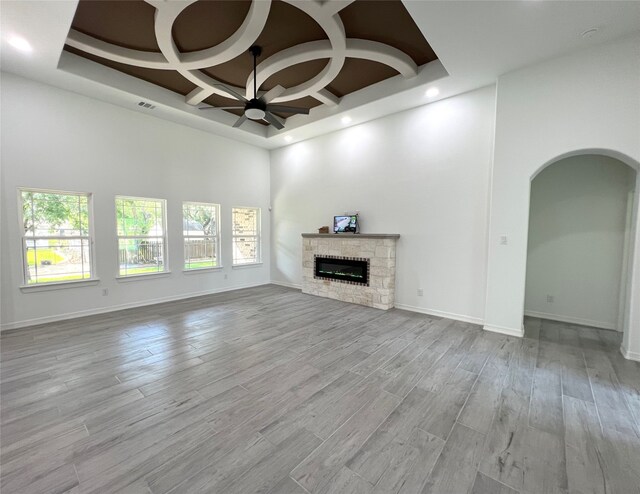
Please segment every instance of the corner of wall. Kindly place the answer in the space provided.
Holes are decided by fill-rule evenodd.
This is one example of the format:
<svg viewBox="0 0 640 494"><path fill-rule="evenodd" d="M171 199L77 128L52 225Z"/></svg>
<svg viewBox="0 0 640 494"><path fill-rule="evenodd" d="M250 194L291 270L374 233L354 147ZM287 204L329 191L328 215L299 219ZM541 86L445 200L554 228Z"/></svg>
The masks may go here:
<svg viewBox="0 0 640 494"><path fill-rule="evenodd" d="M494 325L483 325L483 329L487 331L521 338L524 337L524 327L516 328L512 328Z"/></svg>
<svg viewBox="0 0 640 494"><path fill-rule="evenodd" d="M624 358L629 360L636 361L640 362L640 353L638 352L634 352L627 349L623 343L620 348L620 351Z"/></svg>

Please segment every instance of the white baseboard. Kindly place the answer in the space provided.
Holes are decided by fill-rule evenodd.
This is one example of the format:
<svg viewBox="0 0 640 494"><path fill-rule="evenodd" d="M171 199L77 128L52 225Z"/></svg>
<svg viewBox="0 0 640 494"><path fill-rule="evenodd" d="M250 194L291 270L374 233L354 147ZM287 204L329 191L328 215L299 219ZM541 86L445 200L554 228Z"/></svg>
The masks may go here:
<svg viewBox="0 0 640 494"><path fill-rule="evenodd" d="M300 289L302 288L301 284L297 284L279 281L271 280L270 284L272 284L287 287L289 288Z"/></svg>
<svg viewBox="0 0 640 494"><path fill-rule="evenodd" d="M524 330L522 327L518 329L519 328L514 328L506 327L491 325L484 325L483 328L484 330L501 334L517 337L524 337Z"/></svg>
<svg viewBox="0 0 640 494"><path fill-rule="evenodd" d="M616 324L600 321L554 314L535 311L524 311L525 316L535 317L555 321L592 327L611 330L618 330Z"/></svg>
<svg viewBox="0 0 640 494"><path fill-rule="evenodd" d="M403 304L395 304L394 307L398 309L430 315L446 318L479 325L483 324L483 319L471 316L464 315L431 309L419 307Z"/></svg>
<svg viewBox="0 0 640 494"><path fill-rule="evenodd" d="M625 348L623 343L620 348L621 353L625 359L636 361L640 362L640 352L634 352L629 350Z"/></svg>
<svg viewBox="0 0 640 494"><path fill-rule="evenodd" d="M43 317L7 323L0 324L0 331L25 328L36 325L73 319L92 315L96 315L128 309L152 305L219 293L265 285L270 284L269 282L240 285L209 290L198 292L193 292L174 296L164 297L142 301L106 307L97 308Z"/></svg>

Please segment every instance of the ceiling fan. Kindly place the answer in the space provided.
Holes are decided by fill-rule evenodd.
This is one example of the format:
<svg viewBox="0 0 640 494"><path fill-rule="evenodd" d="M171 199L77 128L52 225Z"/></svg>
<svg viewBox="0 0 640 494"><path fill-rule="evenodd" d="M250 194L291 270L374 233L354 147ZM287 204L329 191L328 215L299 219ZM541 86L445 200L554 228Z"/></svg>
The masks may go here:
<svg viewBox="0 0 640 494"><path fill-rule="evenodd" d="M271 112L278 112L296 114L308 114L310 109L281 105L275 105L267 102L274 98L284 90L281 86L277 86L264 94L259 98L257 96L256 69L257 63L257 59L260 55L262 50L259 46L252 46L249 50L253 57L254 95L253 99L248 99L232 89L223 84L214 84L223 90L243 104L239 106L213 107L211 106L198 108L202 110L217 109L222 110L239 109L244 110L244 114L236 121L233 127L238 127L244 123L247 119L256 120L263 120L280 130L284 128L284 121Z"/></svg>

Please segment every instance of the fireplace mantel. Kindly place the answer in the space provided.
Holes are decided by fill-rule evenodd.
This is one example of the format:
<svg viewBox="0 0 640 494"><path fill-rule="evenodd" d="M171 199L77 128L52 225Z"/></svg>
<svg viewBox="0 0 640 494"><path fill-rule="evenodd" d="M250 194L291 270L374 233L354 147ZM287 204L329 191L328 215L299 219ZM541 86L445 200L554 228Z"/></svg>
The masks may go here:
<svg viewBox="0 0 640 494"><path fill-rule="evenodd" d="M357 239L361 238L382 239L397 239L401 236L398 234L364 234L342 233L338 234L324 233L303 233L302 236L304 238L324 238L347 239Z"/></svg>
<svg viewBox="0 0 640 494"><path fill-rule="evenodd" d="M394 307L395 288L396 244L400 236L399 234L334 234L302 233L303 251L302 255L303 269L302 291L309 294L331 298L386 310ZM315 270L317 258L327 257L344 260L366 261L368 268L368 279L366 283L353 283L316 276Z"/></svg>

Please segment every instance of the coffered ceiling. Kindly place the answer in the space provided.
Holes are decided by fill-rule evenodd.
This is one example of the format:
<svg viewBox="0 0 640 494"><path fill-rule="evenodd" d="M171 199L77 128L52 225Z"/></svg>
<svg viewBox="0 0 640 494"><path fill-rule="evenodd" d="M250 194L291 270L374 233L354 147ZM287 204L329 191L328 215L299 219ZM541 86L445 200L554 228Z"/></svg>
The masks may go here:
<svg viewBox="0 0 640 494"><path fill-rule="evenodd" d="M637 0L599 1L408 0L387 2L363 0L246 1L156 1L0 0L1 70L98 100L249 144L272 149L445 98L494 83L500 75L540 61L640 33L640 4ZM263 45L261 90L283 85L288 105L314 105L308 115L290 116L283 131L248 120L239 128L232 128L238 117L223 110L199 111L199 107L226 101L196 78L220 80L245 92L250 83L251 59L246 49L254 43ZM348 51L352 38L389 45L396 56L373 60L367 56L388 54L384 49ZM68 42L75 34L92 45L104 48L105 53L90 53ZM27 53L17 50L9 43L14 35L27 39L32 49ZM291 89L309 82L320 83L306 94L294 95ZM315 77L326 70L336 71L321 82ZM147 60L148 65L125 62L125 58ZM250 14L250 10L268 5L268 12ZM416 75L406 75L398 68L415 70ZM213 19L212 9L226 9ZM215 60L204 67L202 59L208 57ZM595 36L582 34L597 27ZM121 59L106 54L114 49ZM168 80L152 81L151 74ZM343 25L343 36L334 27ZM187 102L187 95L198 96Z"/></svg>
<svg viewBox="0 0 640 494"><path fill-rule="evenodd" d="M310 109L323 105L339 107L342 97L397 76L407 79L417 76L419 67L438 58L400 0L214 0L165 1L161 0L81 0L78 4L64 49L71 53L182 95L188 105L232 106L237 104L219 84L224 84L250 99L253 95L253 62L248 50L253 44L263 48L256 72L258 91L266 91L277 88L277 96L270 102ZM278 113L283 119L289 115Z"/></svg>

